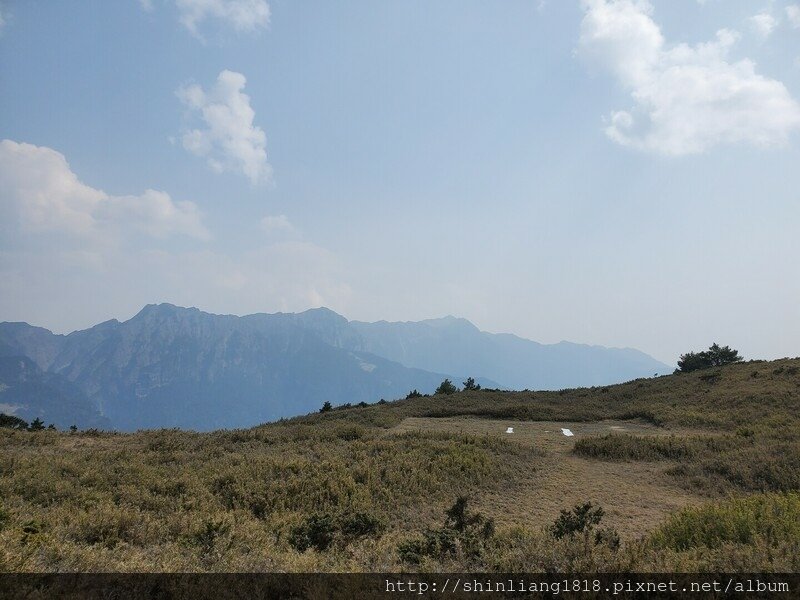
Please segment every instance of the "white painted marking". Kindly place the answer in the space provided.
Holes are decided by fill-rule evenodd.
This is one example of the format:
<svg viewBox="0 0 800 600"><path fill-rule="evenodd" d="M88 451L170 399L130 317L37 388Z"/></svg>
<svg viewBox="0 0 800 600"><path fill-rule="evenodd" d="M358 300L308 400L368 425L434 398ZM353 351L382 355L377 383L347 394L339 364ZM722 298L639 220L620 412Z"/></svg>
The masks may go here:
<svg viewBox="0 0 800 600"><path fill-rule="evenodd" d="M564 436L570 437L574 436L573 432L570 429L566 428L562 428L561 430Z"/></svg>
<svg viewBox="0 0 800 600"><path fill-rule="evenodd" d="M505 433L508 434L513 434L514 432L513 427L508 427Z"/></svg>

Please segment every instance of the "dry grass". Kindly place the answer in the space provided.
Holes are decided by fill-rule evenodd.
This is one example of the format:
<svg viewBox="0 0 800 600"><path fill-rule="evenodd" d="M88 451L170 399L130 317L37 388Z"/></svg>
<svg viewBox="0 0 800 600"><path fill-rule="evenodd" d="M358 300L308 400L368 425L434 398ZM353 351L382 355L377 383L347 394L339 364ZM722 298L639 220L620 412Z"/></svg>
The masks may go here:
<svg viewBox="0 0 800 600"><path fill-rule="evenodd" d="M660 524L667 515L680 508L702 502L704 497L686 491L666 474L667 466L659 464L624 464L593 461L573 455L574 441L612 432L664 437L677 433L688 435L695 431L683 428L672 430L659 428L641 420L625 421L609 420L595 423L538 421L532 422L473 418L446 418L440 419L409 417L389 431L393 433L444 431L503 439L544 452L547 460L525 465L496 490L485 490L475 495L476 508L495 517L500 524L511 526L545 525L551 523L563 508L587 501L606 507L606 523L618 529L623 536L630 538L642 535ZM570 429L574 434L572 438L563 436L561 427ZM504 433L509 426L514 428L514 434Z"/></svg>
<svg viewBox="0 0 800 600"><path fill-rule="evenodd" d="M431 570L629 570L792 569L785 540L771 545L769 535L754 535L751 540L725 539L721 549L682 548L679 527L678 542L660 545L652 540L682 510L700 510L711 499L751 493L775 509L775 523L786 523L785 507L795 507L778 495L800 490L800 360L735 365L711 372L635 381L618 386L550 392L471 392L335 410L245 430L201 434L169 430L127 434L0 431L0 571L394 571L409 567L399 562L398 545L441 523L443 512L460 493L471 497L471 508L495 520L498 529L479 554L455 553L426 559L417 568ZM382 533L346 540L339 536L327 551L297 551L289 542L291 532L315 514L342 523L358 513L379 520ZM588 500L605 508L604 524L620 531L622 547L575 538L553 539L547 529L560 510ZM747 509L721 506L719 514L747 520ZM772 527L767 510L760 513L757 532ZM571 428L576 437L563 437L561 427Z"/></svg>

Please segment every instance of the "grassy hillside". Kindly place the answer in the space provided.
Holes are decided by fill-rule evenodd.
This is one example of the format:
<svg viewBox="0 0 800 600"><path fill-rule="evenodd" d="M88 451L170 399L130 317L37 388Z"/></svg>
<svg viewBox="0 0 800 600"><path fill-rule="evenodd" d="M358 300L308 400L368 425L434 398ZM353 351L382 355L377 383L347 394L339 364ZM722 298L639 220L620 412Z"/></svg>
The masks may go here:
<svg viewBox="0 0 800 600"><path fill-rule="evenodd" d="M293 571L472 570L528 571L553 570L763 570L796 571L800 569L800 359L742 364L688 374L639 380L616 386L544 392L469 392L336 410L243 430L199 434L168 429L127 434L0 431L0 571ZM571 427L576 437L563 437L560 427Z"/></svg>

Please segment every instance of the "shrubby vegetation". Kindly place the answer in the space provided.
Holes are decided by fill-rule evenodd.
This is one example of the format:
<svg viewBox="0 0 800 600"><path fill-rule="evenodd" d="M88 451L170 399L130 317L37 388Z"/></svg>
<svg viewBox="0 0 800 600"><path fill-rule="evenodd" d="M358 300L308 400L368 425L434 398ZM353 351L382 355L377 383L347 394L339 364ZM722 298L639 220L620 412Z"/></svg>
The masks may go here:
<svg viewBox="0 0 800 600"><path fill-rule="evenodd" d="M712 447L719 446L716 438L679 437L674 435L660 437L652 436L636 436L624 434L609 434L598 437L589 437L580 439L575 442L574 451L578 455L609 460L641 460L648 461L669 459L676 460L684 460L693 457L705 445Z"/></svg>
<svg viewBox="0 0 800 600"><path fill-rule="evenodd" d="M715 342L707 351L697 352L690 352L681 356L678 362L678 371L684 373L702 369L722 366L739 362L743 360L739 355L737 350L734 350L727 346L721 347Z"/></svg>
<svg viewBox="0 0 800 600"><path fill-rule="evenodd" d="M605 544L615 550L620 547L620 539L616 530L607 528L597 528L601 521L604 514L602 507L593 506L591 502L577 505L571 510L562 510L559 516L550 528L553 537L558 540L568 537L582 536L586 546L592 542L596 545Z"/></svg>
<svg viewBox="0 0 800 600"><path fill-rule="evenodd" d="M29 424L21 418L11 415L0 413L0 427L5 428L19 430L26 430L29 428Z"/></svg>
<svg viewBox="0 0 800 600"><path fill-rule="evenodd" d="M7 415L3 413L0 413L0 428L4 428L22 431L40 431L45 429L52 430L56 429L54 425L52 424L45 426L45 423L38 417L29 423L22 419L13 415Z"/></svg>
<svg viewBox="0 0 800 600"><path fill-rule="evenodd" d="M470 377L462 383L464 391L476 391L481 389L481 386L475 382L474 378Z"/></svg>
<svg viewBox="0 0 800 600"><path fill-rule="evenodd" d="M545 392L465 391L363 406L340 407L251 429L206 433L167 430L120 434L92 430L72 433L14 427L0 429L0 571L391 571L403 569L517 571L631 571L774 570L788 572L800 570L800 499L800 360L739 364L612 386ZM502 436L422 431L399 433L391 429L410 416L589 422L605 419L636 420L665 431L663 435L621 434L577 437L571 461L653 461L652 475L684 487L700 505L674 514L653 531L627 537L615 533L614 506L597 507L594 497L565 503L562 513L509 525L498 508L480 501L492 492L500 495L524 474L537 474L550 460L545 452Z"/></svg>
<svg viewBox="0 0 800 600"><path fill-rule="evenodd" d="M800 493L770 494L741 497L684 510L673 516L652 535L652 541L657 546L678 551L702 548L716 549L728 544L752 545L758 543L769 545L792 542L800 546Z"/></svg>
<svg viewBox="0 0 800 600"><path fill-rule="evenodd" d="M418 566L427 558L437 560L455 559L460 562L471 562L482 556L495 534L494 520L479 513L468 512L468 497L460 496L446 512L444 524L438 528L427 528L422 533L422 537L401 542L398 546L398 555L402 562Z"/></svg>
<svg viewBox="0 0 800 600"><path fill-rule="evenodd" d="M371 537L380 537L385 527L384 523L379 519L366 512L355 512L334 516L329 513L315 514L309 516L300 524L291 529L289 535L289 542L292 547L301 552L312 548L320 552L327 551L335 542L338 547L343 548L360 539Z"/></svg>
<svg viewBox="0 0 800 600"><path fill-rule="evenodd" d="M449 379L445 379L437 388L434 393L436 395L449 395L459 392L458 388Z"/></svg>

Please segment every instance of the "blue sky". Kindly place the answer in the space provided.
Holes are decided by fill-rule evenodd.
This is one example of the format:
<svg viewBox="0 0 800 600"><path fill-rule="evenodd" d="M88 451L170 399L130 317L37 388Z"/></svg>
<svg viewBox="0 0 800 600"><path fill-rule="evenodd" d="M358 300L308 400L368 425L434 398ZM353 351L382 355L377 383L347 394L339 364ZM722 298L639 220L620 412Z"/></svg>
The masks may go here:
<svg viewBox="0 0 800 600"><path fill-rule="evenodd" d="M0 0L0 320L23 320L64 332L111 318L127 319L146 303L166 301L222 313L297 311L324 304L354 320L413 320L450 314L467 317L484 330L512 332L541 342L570 341L638 348L671 363L682 351L729 343L751 358L800 355L800 4L793 1L683 0L436 1L140 0L98 1Z"/></svg>

